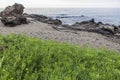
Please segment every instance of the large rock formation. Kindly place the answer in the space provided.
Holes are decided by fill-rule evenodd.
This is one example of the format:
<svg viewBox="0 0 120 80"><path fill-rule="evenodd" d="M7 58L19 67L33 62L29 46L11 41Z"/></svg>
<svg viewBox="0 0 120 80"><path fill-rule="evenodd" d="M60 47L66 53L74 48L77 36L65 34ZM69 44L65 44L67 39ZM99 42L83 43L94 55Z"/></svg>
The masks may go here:
<svg viewBox="0 0 120 80"><path fill-rule="evenodd" d="M106 24L101 23L103 22L98 22L98 23L93 20L95 19L92 19L92 20L80 22L81 23L78 22L74 24L71 26L70 27L77 30L82 30L87 31L100 33L106 35L111 34L109 35L113 35L120 34L120 27L114 25Z"/></svg>
<svg viewBox="0 0 120 80"><path fill-rule="evenodd" d="M23 16L23 14L24 6L21 4L15 3L14 5L6 7L0 14L1 18L1 22L5 25L9 26L13 26L22 24L26 24L27 22L27 20L25 16Z"/></svg>

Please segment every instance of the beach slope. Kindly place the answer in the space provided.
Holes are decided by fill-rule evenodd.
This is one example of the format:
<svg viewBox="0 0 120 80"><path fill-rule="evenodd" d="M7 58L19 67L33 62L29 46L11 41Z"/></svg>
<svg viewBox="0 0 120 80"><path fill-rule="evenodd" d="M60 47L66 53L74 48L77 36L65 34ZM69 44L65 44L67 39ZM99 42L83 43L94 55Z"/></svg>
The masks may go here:
<svg viewBox="0 0 120 80"><path fill-rule="evenodd" d="M36 37L42 39L52 40L60 42L66 42L72 44L76 44L82 46L88 46L96 48L107 48L111 50L119 51L120 53L120 44L111 40L109 40L109 38L103 35L92 32L82 31L75 31L77 32L71 31L59 31L53 28L52 25L49 24L36 21L37 22L33 22L28 24L19 25L14 27L10 27L4 26L0 21L0 33L5 35L13 33L18 34L24 33L25 34L29 36Z"/></svg>

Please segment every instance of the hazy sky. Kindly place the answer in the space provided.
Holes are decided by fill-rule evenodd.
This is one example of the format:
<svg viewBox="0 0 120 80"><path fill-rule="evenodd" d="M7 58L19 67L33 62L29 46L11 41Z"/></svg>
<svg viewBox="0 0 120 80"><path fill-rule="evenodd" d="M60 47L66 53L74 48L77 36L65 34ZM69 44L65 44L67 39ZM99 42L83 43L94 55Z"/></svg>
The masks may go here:
<svg viewBox="0 0 120 80"><path fill-rule="evenodd" d="M118 8L119 7L120 9L120 0L0 0L0 8L4 8L6 6L14 4L16 2L17 3L21 3L26 7L38 7L36 8L47 7L47 8L50 7L65 7L69 8L67 7L73 8L71 7L86 8Z"/></svg>

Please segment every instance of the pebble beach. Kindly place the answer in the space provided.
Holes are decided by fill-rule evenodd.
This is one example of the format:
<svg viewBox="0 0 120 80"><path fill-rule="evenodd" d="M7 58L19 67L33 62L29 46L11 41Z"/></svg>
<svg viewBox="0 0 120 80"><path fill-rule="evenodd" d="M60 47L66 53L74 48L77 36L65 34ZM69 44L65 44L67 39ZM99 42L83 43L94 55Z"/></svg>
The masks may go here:
<svg viewBox="0 0 120 80"><path fill-rule="evenodd" d="M107 49L116 51L120 52L120 44L110 40L108 40L108 38L100 34L95 33L91 32L81 31L77 31L76 33L69 31L58 31L52 28L52 25L45 23L39 22L35 21L37 22L34 22L27 24L18 25L14 27L10 27L4 26L0 21L0 33L4 35L11 34L11 33L18 34L25 34L32 37L36 37L41 39L52 40L59 42L64 42L77 45L82 46L88 46L96 48L107 48Z"/></svg>

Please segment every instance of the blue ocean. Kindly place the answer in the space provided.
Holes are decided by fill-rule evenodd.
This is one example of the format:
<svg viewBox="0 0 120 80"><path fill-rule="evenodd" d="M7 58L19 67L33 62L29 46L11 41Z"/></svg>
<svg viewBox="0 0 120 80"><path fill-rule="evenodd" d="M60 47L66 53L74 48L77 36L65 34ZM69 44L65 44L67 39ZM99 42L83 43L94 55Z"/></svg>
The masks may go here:
<svg viewBox="0 0 120 80"><path fill-rule="evenodd" d="M101 22L111 24L118 25L116 26L120 25L120 8L30 8L32 9L28 8L30 9L25 9L25 13L33 14L37 14L44 15L51 17L55 19L60 19L63 23L64 24L68 24L70 25L75 23L76 22L86 21L91 19L94 18L96 22ZM1 8L0 10L2 10Z"/></svg>

